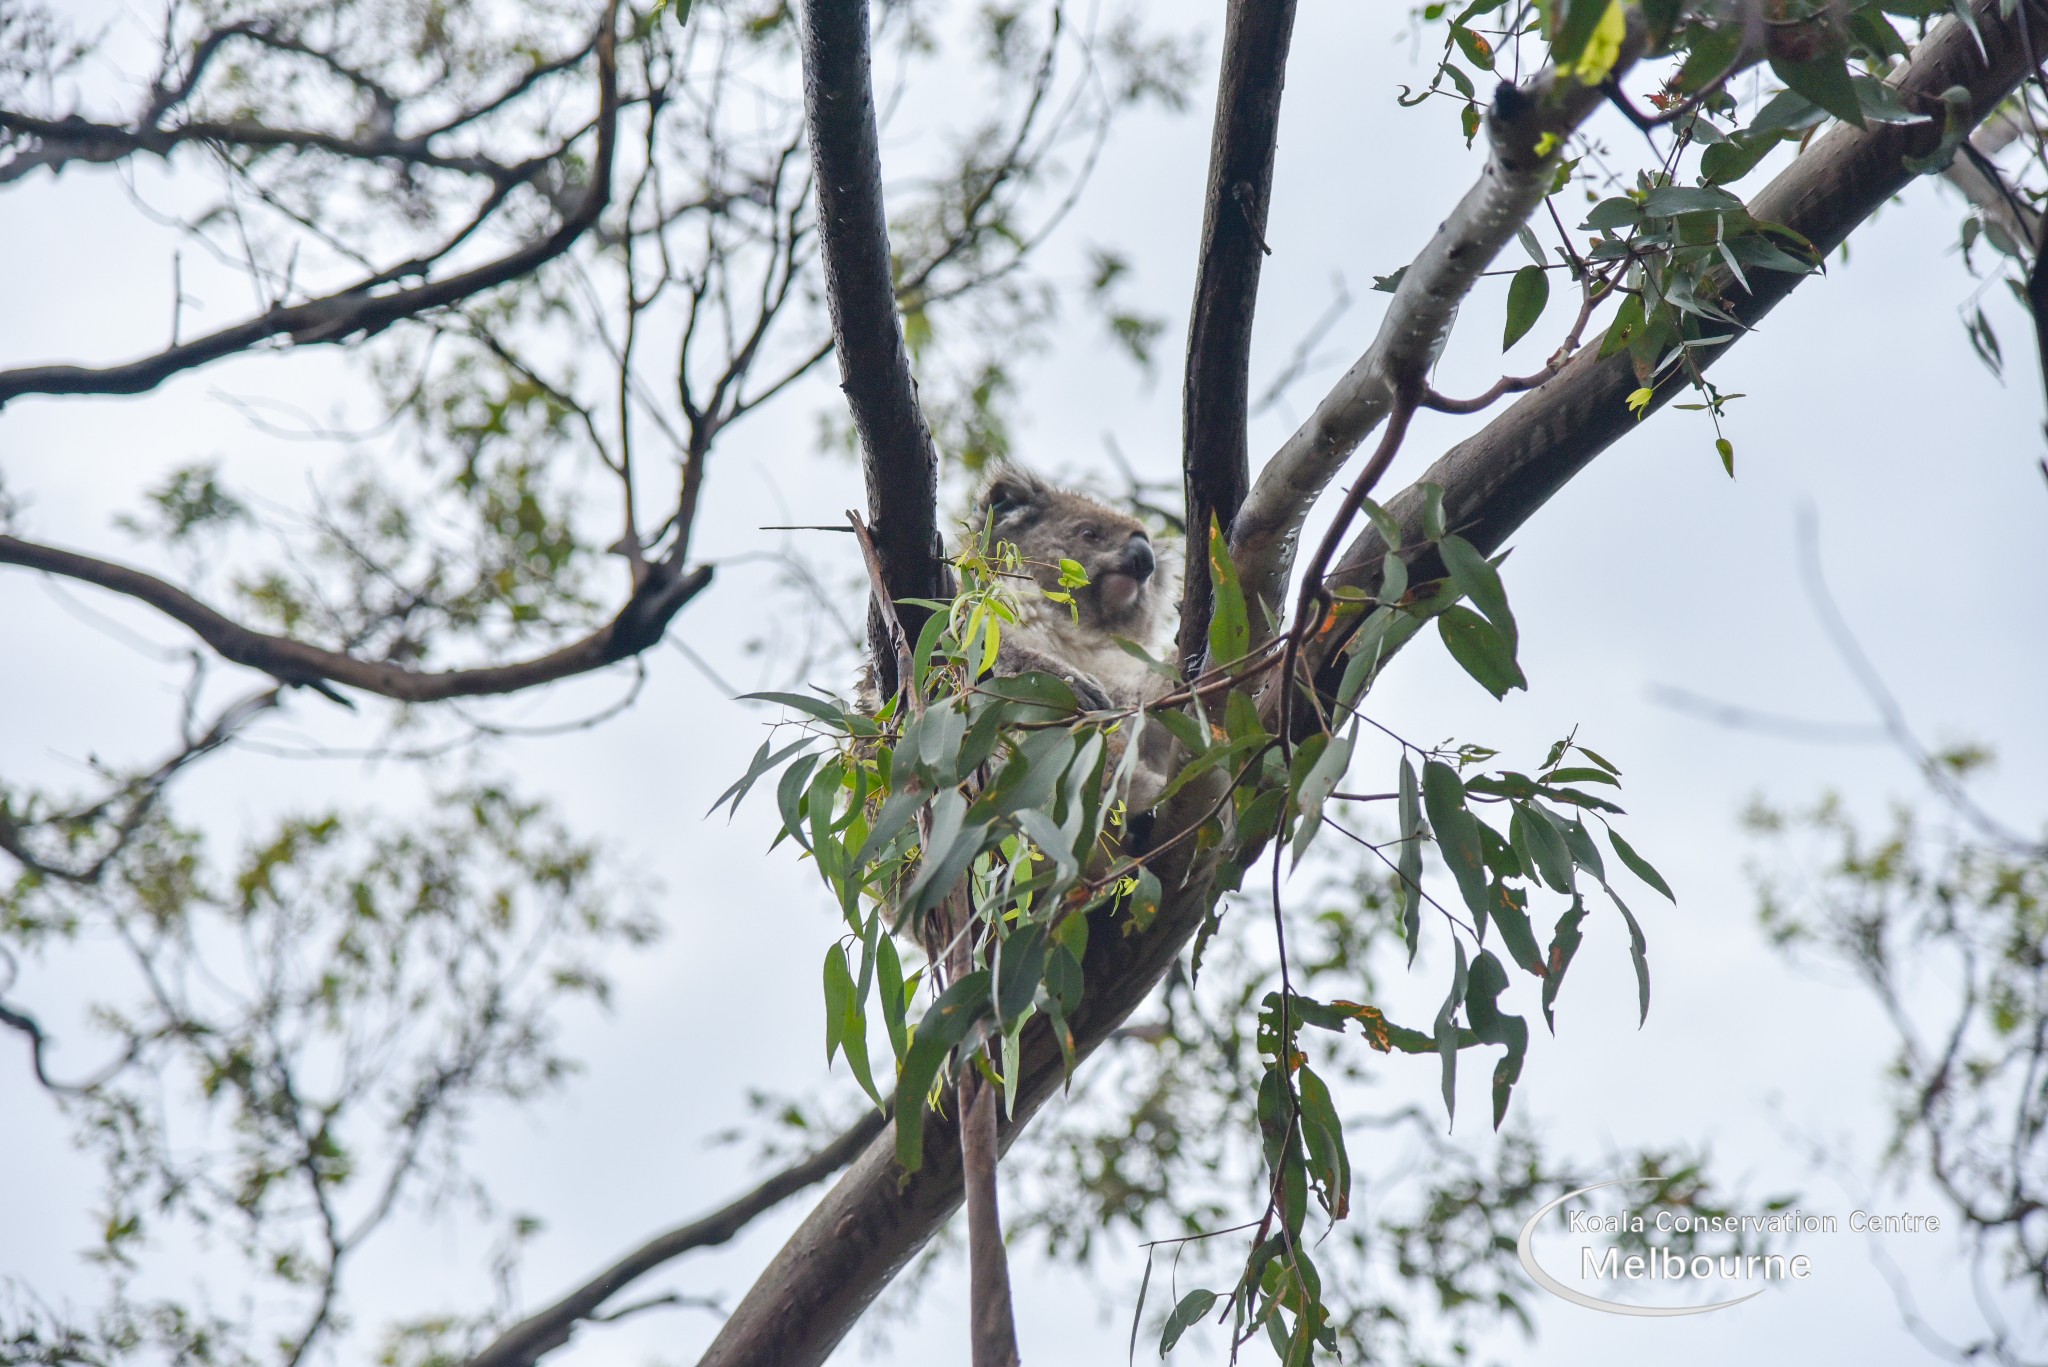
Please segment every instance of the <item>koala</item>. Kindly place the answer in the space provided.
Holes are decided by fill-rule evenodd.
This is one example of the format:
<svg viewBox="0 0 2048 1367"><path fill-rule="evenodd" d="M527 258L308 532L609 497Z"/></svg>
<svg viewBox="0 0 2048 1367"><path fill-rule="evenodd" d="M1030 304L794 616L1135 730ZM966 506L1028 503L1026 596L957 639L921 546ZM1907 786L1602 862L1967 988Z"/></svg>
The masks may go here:
<svg viewBox="0 0 2048 1367"><path fill-rule="evenodd" d="M1156 548L1142 522L1075 492L1058 488L1015 466L1004 466L988 477L976 498L966 534L977 539L985 526L994 541L1011 543L1043 589L1058 589L1060 559L1076 560L1086 572L1089 583L1075 592L1073 607L1033 594L1020 595L1018 622L1003 633L996 668L1001 675L1041 671L1066 680L1084 706L1094 710L1135 707L1165 692L1165 680L1117 644L1117 637L1133 641L1158 659L1171 659L1178 616L1179 565L1177 555Z"/></svg>

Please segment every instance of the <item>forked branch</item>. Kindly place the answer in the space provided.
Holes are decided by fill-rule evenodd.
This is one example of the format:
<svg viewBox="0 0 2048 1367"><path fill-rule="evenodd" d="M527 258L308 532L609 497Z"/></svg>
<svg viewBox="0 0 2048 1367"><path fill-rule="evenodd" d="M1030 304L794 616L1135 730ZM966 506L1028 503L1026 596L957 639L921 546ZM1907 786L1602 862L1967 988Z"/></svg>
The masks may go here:
<svg viewBox="0 0 2048 1367"><path fill-rule="evenodd" d="M1402 391L1419 394L1456 318L1457 308L1504 245L1512 239L1549 192L1562 140L1604 102L1600 85L1587 85L1575 75L1547 70L1523 85L1501 84L1487 121L1490 153L1480 177L1404 273L1372 344L1262 469L1231 530L1231 550L1247 593L1255 626L1277 616L1303 522L1309 509L1362 441L1385 419ZM1630 25L1614 73L1626 71L1641 53L1645 39L1641 16L1632 6Z"/></svg>

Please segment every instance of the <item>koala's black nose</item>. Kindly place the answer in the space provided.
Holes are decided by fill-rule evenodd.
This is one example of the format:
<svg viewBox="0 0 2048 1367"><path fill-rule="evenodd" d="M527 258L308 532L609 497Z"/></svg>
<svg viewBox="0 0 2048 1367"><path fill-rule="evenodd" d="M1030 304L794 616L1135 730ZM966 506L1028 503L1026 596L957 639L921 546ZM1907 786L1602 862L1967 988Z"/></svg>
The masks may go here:
<svg viewBox="0 0 2048 1367"><path fill-rule="evenodd" d="M1133 534L1126 546L1124 557L1125 567L1128 573L1141 582L1147 580L1155 572L1156 560L1148 539L1142 534Z"/></svg>

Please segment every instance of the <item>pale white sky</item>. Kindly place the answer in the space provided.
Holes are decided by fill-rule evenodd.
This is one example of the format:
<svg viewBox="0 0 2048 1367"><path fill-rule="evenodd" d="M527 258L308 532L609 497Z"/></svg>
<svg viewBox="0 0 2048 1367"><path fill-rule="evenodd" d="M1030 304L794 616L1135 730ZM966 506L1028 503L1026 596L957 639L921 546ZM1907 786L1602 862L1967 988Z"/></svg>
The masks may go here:
<svg viewBox="0 0 2048 1367"><path fill-rule="evenodd" d="M1538 1037L1514 1105L1559 1152L1710 1143L1720 1173L1755 1194L1802 1188L1808 1208L1847 1213L1863 1196L1809 1170L1794 1136L1845 1140L1867 1161L1882 1141L1880 1020L1853 986L1789 972L1757 935L1737 814L1753 793L1800 801L1833 787L1870 818L1915 789L1909 768L1884 747L1808 746L1718 729L1652 702L1657 684L1819 720L1872 719L1799 587L1794 521L1810 505L1839 605L1923 737L1990 741L2001 755L1981 797L2018 827L2038 827L2048 737L2039 723L2048 603L2048 495L2027 325L2001 288L1983 299L2012 364L2003 386L1968 351L1958 312L1975 287L1953 250L1959 200L1924 180L1889 207L1714 373L1731 392L1738 479L1722 474L1704 417L1667 411L1592 466L1519 534L1507 573L1532 690L1495 704L1431 646L1410 651L1379 688L1376 714L1404 735L1477 740L1526 759L1571 726L1627 772L1628 833L1679 890L1678 909L1641 898L1656 994L1642 1031L1619 920L1594 916L1552 1040ZM474 1161L505 1205L546 1219L519 1281L531 1301L545 1300L654 1230L717 1203L755 1177L743 1151L705 1143L741 1118L745 1086L809 1092L847 1082L823 1071L815 961L834 923L810 873L767 845L766 805L708 825L700 814L744 764L769 716L729 700L666 648L638 707L600 730L508 744L499 762L652 881L668 937L654 952L617 960L617 1011L571 1018L568 1037L589 1070L556 1099L478 1125ZM1303 6L1289 75L1254 382L1276 371L1343 275L1357 303L1329 337L1329 362L1253 428L1254 457L1271 449L1367 338L1384 301L1368 285L1410 257L1477 170L1440 111L1396 109L1395 85L1419 79L1393 7ZM320 353L222 363L135 400L20 400L0 416L0 465L42 539L129 556L109 517L169 467L219 457L229 480L286 505L340 470L340 452L265 437L224 396L258 396L326 414L360 385L346 357ZM87 753L133 761L163 749L174 721L178 671L137 652L127 634L182 648L180 633L125 604L0 573L0 771L18 783L74 780ZM111 175L79 169L9 191L0 251L14 266L0 310L0 362L126 356L167 327L170 239L137 218ZM1920 1361L1866 1247L1844 1236L1810 1244L1816 1278L1729 1312L1676 1322L1622 1320L1539 1300L1540 1339L1491 1345L1505 1358L1716 1365L1735 1358ZM1112 148L1053 258L1075 271L1089 242L1126 248L1144 306L1167 317L1166 356L1185 335L1213 77L1206 68L1195 113L1141 118ZM91 1172L15 1050L0 1074L0 1270L57 1297L90 1297ZM1054 474L1103 471L1106 434L1149 473L1170 472L1178 446L1178 375L1140 382L1076 319L1052 354L1025 359L1024 458ZM733 436L713 480L704 554L731 555L761 545L760 523L833 521L859 497L851 465L804 456L832 386L823 380ZM180 808L228 837L319 802L405 806L424 781L415 769L240 753L208 763L179 789ZM1027 1261L1016 1292L1027 1362L1120 1361L1142 1258L1125 1249L1082 1276ZM412 1227L361 1269L354 1293L363 1320L480 1301L487 1237L452 1226ZM757 681L733 645L767 602L765 574L737 566L677 621L676 632L744 687ZM853 1338L839 1360L941 1365L961 1360L961 1279L949 1270L884 1350ZM685 1310L588 1336L560 1362L689 1362L713 1331L709 1316ZM726 1248L686 1258L646 1286L736 1298L804 1207L800 1199ZM1472 393L1495 378L1503 292L1493 280L1467 306L1438 387ZM1936 1323L1974 1324L1948 1244L1886 1244ZM361 745L376 725L303 696L264 735ZM606 677L493 710L500 720L543 721L591 711L623 686ZM1392 478L1409 479L1472 424L1435 415L1418 422ZM1390 983L1389 1014L1427 1019L1443 989L1428 965ZM1390 1095L1431 1094L1433 1062L1386 1062ZM78 987L49 977L14 994L61 1020ZM1486 1069L1466 1068L1460 1132L1480 1143ZM1506 362L1525 371L1556 341L1546 324ZM218 318L240 305L226 281L199 278ZM1368 786L1393 760L1371 751L1354 772ZM891 143L930 131L913 103ZM1623 156L1633 132L1602 125Z"/></svg>

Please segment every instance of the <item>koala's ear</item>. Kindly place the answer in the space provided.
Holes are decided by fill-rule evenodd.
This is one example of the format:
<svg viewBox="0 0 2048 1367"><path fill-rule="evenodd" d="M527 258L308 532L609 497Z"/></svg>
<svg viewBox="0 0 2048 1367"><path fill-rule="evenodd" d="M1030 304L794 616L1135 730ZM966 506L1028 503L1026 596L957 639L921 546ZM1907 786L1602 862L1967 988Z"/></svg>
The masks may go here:
<svg viewBox="0 0 2048 1367"><path fill-rule="evenodd" d="M987 482L978 501L980 506L997 521L1004 521L1021 511L1036 505L1042 498L1045 489L1033 476L1012 467L998 470Z"/></svg>

